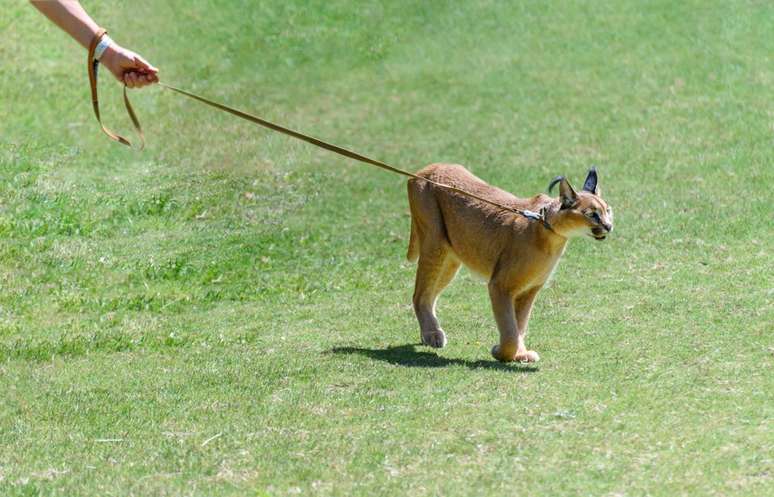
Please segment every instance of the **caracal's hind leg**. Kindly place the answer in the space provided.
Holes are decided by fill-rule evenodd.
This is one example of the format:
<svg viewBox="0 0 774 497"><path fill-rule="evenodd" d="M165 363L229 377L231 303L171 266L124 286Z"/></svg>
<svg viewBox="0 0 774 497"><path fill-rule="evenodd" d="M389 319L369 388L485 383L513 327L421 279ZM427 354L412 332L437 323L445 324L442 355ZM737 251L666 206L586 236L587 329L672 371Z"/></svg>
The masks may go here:
<svg viewBox="0 0 774 497"><path fill-rule="evenodd" d="M437 297L454 277L460 266L460 262L452 250L448 240L442 214L434 194L433 187L424 181L411 179L408 183L409 202L412 218L412 232L409 251L409 260L418 253L418 263L413 301L413 306L419 323L422 343L437 348L445 346L447 337L439 324L435 312Z"/></svg>
<svg viewBox="0 0 774 497"><path fill-rule="evenodd" d="M421 340L423 344L438 348L444 347L447 341L445 333L440 326L435 312L435 308L438 296L454 277L460 267L460 263L449 247L438 244L434 247L429 245L428 240L423 240L418 265L413 303L415 312L420 326Z"/></svg>

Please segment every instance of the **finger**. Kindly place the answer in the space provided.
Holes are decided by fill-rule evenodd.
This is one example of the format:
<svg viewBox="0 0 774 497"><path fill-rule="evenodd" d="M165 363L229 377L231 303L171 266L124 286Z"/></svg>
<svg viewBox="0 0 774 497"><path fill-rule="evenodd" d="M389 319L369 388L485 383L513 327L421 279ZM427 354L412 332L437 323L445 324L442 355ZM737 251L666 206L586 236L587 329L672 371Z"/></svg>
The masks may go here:
<svg viewBox="0 0 774 497"><path fill-rule="evenodd" d="M135 88L137 85L137 73L133 72L126 72L124 78L126 85L130 88Z"/></svg>
<svg viewBox="0 0 774 497"><path fill-rule="evenodd" d="M140 83L144 86L150 85L158 82L159 80L157 74L153 73L141 73L138 79Z"/></svg>
<svg viewBox="0 0 774 497"><path fill-rule="evenodd" d="M136 71L132 71L127 73L125 78L128 87L133 88L141 88L149 85L154 83L158 81L157 75L150 73L144 73Z"/></svg>

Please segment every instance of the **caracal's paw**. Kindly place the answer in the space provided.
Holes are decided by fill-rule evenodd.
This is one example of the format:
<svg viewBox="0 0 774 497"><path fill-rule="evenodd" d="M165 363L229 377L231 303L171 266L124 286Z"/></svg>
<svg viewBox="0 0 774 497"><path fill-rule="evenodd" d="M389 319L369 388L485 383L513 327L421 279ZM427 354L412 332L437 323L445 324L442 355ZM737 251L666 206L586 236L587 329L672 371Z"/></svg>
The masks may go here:
<svg viewBox="0 0 774 497"><path fill-rule="evenodd" d="M536 351L528 350L521 353L517 353L515 357L514 356L514 361L524 363L537 363L540 359L538 354Z"/></svg>
<svg viewBox="0 0 774 497"><path fill-rule="evenodd" d="M437 330L429 332L421 332L421 339L423 344L435 348L441 348L446 345L447 341L445 333L441 330Z"/></svg>
<svg viewBox="0 0 774 497"><path fill-rule="evenodd" d="M515 354L503 354L500 349L500 345L496 345L492 348L491 355L497 360L501 362L511 362L534 363L539 361L539 356L537 352L529 350L520 352L517 351Z"/></svg>

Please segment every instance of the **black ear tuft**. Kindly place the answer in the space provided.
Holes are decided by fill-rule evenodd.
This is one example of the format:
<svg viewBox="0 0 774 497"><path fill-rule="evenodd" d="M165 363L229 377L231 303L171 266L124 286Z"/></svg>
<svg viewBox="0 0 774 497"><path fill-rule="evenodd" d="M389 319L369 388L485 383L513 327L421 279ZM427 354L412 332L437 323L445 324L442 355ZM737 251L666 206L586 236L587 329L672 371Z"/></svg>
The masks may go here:
<svg viewBox="0 0 774 497"><path fill-rule="evenodd" d="M577 195L573 188L564 176L556 176L550 183L548 188L549 194L556 184L559 184L559 189L561 204L561 209L570 208L574 206L577 200Z"/></svg>
<svg viewBox="0 0 774 497"><path fill-rule="evenodd" d="M550 193L555 185L559 183L563 180L564 180L564 176L559 175L561 176L556 176L549 184L548 188L548 192Z"/></svg>
<svg viewBox="0 0 774 497"><path fill-rule="evenodd" d="M586 179L584 183L583 190L589 192L596 194L597 190L597 185L598 179L596 169L594 166L589 171Z"/></svg>

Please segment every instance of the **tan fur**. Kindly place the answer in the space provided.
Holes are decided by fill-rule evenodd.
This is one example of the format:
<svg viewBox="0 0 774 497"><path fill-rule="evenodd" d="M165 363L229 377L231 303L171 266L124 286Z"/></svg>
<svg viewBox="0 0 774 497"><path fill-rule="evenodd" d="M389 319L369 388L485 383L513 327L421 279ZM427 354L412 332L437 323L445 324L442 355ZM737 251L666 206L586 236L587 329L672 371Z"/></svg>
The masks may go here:
<svg viewBox="0 0 774 497"><path fill-rule="evenodd" d="M555 199L542 194L522 199L482 181L460 165L432 164L419 171L418 175L436 182L457 187L507 206L539 212L543 208L547 208L547 218L554 231L546 229L541 223L417 179L408 180L408 192L411 214L411 231L407 258L418 263L413 304L420 327L422 343L436 348L446 345L446 336L435 315L435 304L438 296L455 276L461 264L486 278L493 309L500 335L500 342L492 350L493 357L501 361L538 361L538 354L526 348L525 339L529 317L536 296L554 269L566 246L567 238L585 234L601 240L612 228L612 212L598 194L584 191L576 193L565 179L560 184L560 197ZM599 221L587 217L593 212L599 213ZM561 209L564 200L566 208Z"/></svg>

